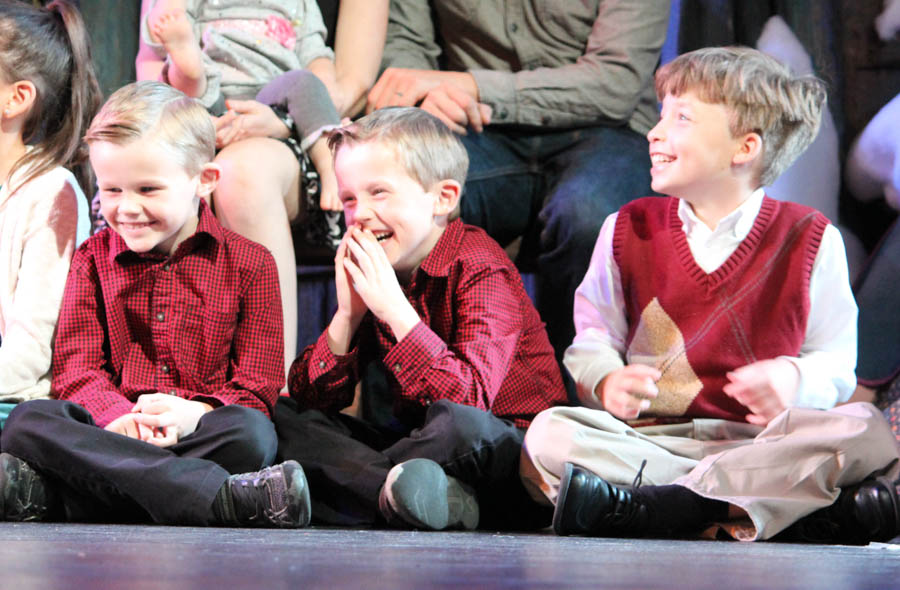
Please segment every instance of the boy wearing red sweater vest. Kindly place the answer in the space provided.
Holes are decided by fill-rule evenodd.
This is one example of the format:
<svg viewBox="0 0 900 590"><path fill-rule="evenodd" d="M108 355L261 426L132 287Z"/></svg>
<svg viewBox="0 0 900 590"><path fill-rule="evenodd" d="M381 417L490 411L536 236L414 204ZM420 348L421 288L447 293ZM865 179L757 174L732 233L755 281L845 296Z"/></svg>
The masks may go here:
<svg viewBox="0 0 900 590"><path fill-rule="evenodd" d="M819 80L795 77L777 62L751 48L710 48L683 55L659 70L655 82L662 105L660 122L648 133L654 190L671 197L638 199L605 220L589 269L574 299L576 338L564 357L585 407L549 409L537 416L526 436L521 474L535 497L555 503L553 526L558 534L661 537L691 534L714 524L741 541L780 538L857 543L890 539L900 532L900 512L893 482L898 472L898 447L880 412L868 404L835 405L850 398L855 382L857 309L851 293L842 241L835 227L816 210L768 198L763 191L815 138L826 94Z"/></svg>

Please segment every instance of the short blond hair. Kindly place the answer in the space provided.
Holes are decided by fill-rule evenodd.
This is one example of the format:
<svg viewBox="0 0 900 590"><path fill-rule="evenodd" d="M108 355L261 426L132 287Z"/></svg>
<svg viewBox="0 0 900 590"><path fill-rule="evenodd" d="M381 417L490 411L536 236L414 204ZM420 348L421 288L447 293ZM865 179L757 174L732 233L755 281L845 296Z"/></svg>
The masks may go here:
<svg viewBox="0 0 900 590"><path fill-rule="evenodd" d="M718 47L702 49L683 54L657 71L655 78L657 96L661 100L667 95L678 96L686 92L692 92L705 102L725 105L730 112L730 132L734 137L753 132L761 136L763 145L759 179L761 185L770 185L809 145L817 135L827 95L824 83L814 76L796 76L786 66L757 50L745 47Z"/></svg>
<svg viewBox="0 0 900 590"><path fill-rule="evenodd" d="M336 130L330 136L328 144L335 157L342 146L373 142L380 142L395 150L397 156L407 173L426 189L443 180L454 180L464 185L468 168L468 155L461 141L442 121L423 110L415 107L391 107L377 110L349 125Z"/></svg>
<svg viewBox="0 0 900 590"><path fill-rule="evenodd" d="M215 154L215 128L207 111L200 103L167 84L151 81L142 81L126 85L112 94L94 118L84 137L86 144L102 141L122 145L147 137L155 138L172 153L190 175L198 174L202 166L212 161Z"/></svg>

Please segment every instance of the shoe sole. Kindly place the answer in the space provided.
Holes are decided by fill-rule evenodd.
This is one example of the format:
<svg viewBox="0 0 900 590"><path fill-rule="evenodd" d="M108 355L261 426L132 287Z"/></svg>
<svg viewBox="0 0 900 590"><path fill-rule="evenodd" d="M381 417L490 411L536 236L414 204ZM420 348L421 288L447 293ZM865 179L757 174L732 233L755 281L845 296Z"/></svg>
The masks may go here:
<svg viewBox="0 0 900 590"><path fill-rule="evenodd" d="M563 522L564 517L563 515L569 487L573 470L573 463L566 463L564 469L564 473L560 481L559 488L553 515L552 527L556 535L561 536L569 536L569 528Z"/></svg>
<svg viewBox="0 0 900 590"><path fill-rule="evenodd" d="M311 498L308 483L304 472L301 465L297 461L289 460L283 466L286 480L290 475L287 491L288 497L292 499L291 504L295 504L299 511L293 523L287 528L302 528L308 526L311 520Z"/></svg>
<svg viewBox="0 0 900 590"><path fill-rule="evenodd" d="M432 530L443 530L449 528L462 528L470 530L476 528L479 520L479 510L477 500L471 488L455 479L446 475L440 465L428 459L413 459L397 465L389 472L382 491L383 498L390 510L394 514L405 524L419 529Z"/></svg>

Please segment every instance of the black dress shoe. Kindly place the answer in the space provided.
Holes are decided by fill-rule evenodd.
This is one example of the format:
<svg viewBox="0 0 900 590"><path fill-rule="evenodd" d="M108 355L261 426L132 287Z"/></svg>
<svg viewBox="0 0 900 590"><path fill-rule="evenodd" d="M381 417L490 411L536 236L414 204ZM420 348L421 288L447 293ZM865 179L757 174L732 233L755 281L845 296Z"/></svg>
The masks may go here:
<svg viewBox="0 0 900 590"><path fill-rule="evenodd" d="M868 479L849 487L844 488L836 501L830 506L819 510L799 520L786 530L780 538L786 540L819 543L857 544L863 545L873 541L878 542L888 541L900 534L900 503L894 484L886 476Z"/></svg>
<svg viewBox="0 0 900 590"><path fill-rule="evenodd" d="M557 535L584 535L614 537L629 537L640 536L650 533L650 516L647 504L631 490L618 487L608 482L590 471L567 462L561 482L553 519L553 529Z"/></svg>

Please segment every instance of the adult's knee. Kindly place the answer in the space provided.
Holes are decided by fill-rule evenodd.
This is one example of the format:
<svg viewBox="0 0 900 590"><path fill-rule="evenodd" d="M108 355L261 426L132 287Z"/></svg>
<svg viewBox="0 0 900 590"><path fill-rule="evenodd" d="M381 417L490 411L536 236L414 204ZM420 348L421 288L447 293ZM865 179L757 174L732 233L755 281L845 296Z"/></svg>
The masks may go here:
<svg viewBox="0 0 900 590"><path fill-rule="evenodd" d="M299 164L290 149L279 141L269 138L249 138L231 144L219 152L215 160L222 170L221 177L213 196L213 201L218 213L223 213L232 218L241 219L244 215L253 218L259 215L259 211L271 207L285 207L284 200L286 192L297 183L299 176Z"/></svg>

